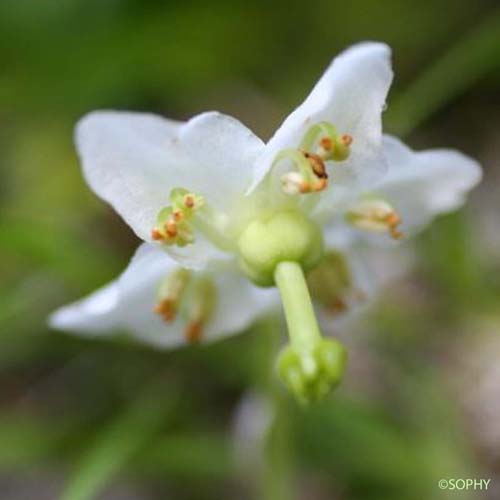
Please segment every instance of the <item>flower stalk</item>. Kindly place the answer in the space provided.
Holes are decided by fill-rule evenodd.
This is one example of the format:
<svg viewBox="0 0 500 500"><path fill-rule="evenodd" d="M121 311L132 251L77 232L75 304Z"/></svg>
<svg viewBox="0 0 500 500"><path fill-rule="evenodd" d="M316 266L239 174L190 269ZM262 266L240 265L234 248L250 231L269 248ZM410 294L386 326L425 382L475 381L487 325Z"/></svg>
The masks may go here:
<svg viewBox="0 0 500 500"><path fill-rule="evenodd" d="M274 273L275 281L281 296L290 338L290 343L281 353L277 364L280 377L301 403L307 403L324 398L339 382L343 375L347 358L346 351L342 344L336 340L322 338L303 271L298 263L290 261L284 261L277 265Z"/></svg>

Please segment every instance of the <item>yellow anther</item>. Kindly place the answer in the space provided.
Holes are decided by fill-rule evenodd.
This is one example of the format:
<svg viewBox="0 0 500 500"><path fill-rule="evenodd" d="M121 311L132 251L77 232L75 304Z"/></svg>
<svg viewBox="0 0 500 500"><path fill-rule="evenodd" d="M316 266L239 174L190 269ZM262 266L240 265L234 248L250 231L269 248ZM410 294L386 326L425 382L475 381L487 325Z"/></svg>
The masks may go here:
<svg viewBox="0 0 500 500"><path fill-rule="evenodd" d="M172 217L168 219L166 223L164 225L164 230L168 238L174 238L177 236L178 232L177 224L174 217L172 215Z"/></svg>
<svg viewBox="0 0 500 500"><path fill-rule="evenodd" d="M282 186L283 190L286 194L293 195L301 193L305 193L310 192L310 185L299 172L292 172L285 173L281 178Z"/></svg>
<svg viewBox="0 0 500 500"><path fill-rule="evenodd" d="M324 190L328 187L328 179L325 177L319 179L311 185L311 190L314 192L320 192Z"/></svg>
<svg viewBox="0 0 500 500"><path fill-rule="evenodd" d="M187 208L194 208L195 204L195 199L193 195L191 194L186 194L188 195L184 196L184 206Z"/></svg>
<svg viewBox="0 0 500 500"><path fill-rule="evenodd" d="M308 161L311 168L315 176L321 179L327 179L328 177L325 166L324 162L320 156L314 153L312 153L305 151L301 152Z"/></svg>
<svg viewBox="0 0 500 500"><path fill-rule="evenodd" d="M401 218L398 213L394 212L387 216L386 221L387 222L390 234L394 239L399 239L403 237L403 233L396 228L402 223Z"/></svg>
<svg viewBox="0 0 500 500"><path fill-rule="evenodd" d="M172 212L173 221L174 220L175 222L179 222L185 218L185 216L183 212L181 210L177 209Z"/></svg>
<svg viewBox="0 0 500 500"><path fill-rule="evenodd" d="M183 313L187 322L184 332L185 337L187 342L192 343L198 343L202 338L205 326L211 318L215 308L217 297L217 291L214 283L212 279L205 275L198 277L194 280L187 293L185 307L183 305Z"/></svg>
<svg viewBox="0 0 500 500"><path fill-rule="evenodd" d="M179 268L174 271L165 278L161 283L158 289L157 296L157 303L154 308L154 312L160 315L165 322L170 322L174 320L177 314L181 300L191 279L191 273L185 269Z"/></svg>
<svg viewBox="0 0 500 500"><path fill-rule="evenodd" d="M283 188L286 194L313 193L323 191L328 187L328 176L325 161L331 161L340 162L348 158L353 138L349 134L338 135L334 126L327 122L321 122L311 126L305 134L297 149L286 149L279 152L274 161L272 166L285 159L294 163L296 170L288 173L281 177Z"/></svg>
<svg viewBox="0 0 500 500"><path fill-rule="evenodd" d="M397 229L402 221L400 216L389 203L383 200L370 198L358 202L347 214L347 219L355 226L361 229L376 232L389 232L390 236L395 239L399 239L404 235Z"/></svg>
<svg viewBox="0 0 500 500"><path fill-rule="evenodd" d="M154 312L161 316L164 321L168 323L174 320L176 316L177 312L177 304L172 300L167 298L156 304L154 308Z"/></svg>
<svg viewBox="0 0 500 500"><path fill-rule="evenodd" d="M195 213L204 203L204 198L182 188L176 188L171 191L170 196L171 205L164 208L158 213L156 226L152 229L151 236L153 240L162 242L168 245L173 245L184 246L193 242L194 238L191 221L195 217Z"/></svg>
<svg viewBox="0 0 500 500"><path fill-rule="evenodd" d="M151 238L156 241L160 241L164 239L164 235L163 234L159 229L155 228L153 228L151 232Z"/></svg>
<svg viewBox="0 0 500 500"><path fill-rule="evenodd" d="M353 140L352 136L351 136L347 134L343 134L340 139L344 146L348 147L349 146L352 144Z"/></svg>
<svg viewBox="0 0 500 500"><path fill-rule="evenodd" d="M334 144L333 140L329 137L323 137L319 142L320 147L325 151L327 152L331 152L334 146Z"/></svg>
<svg viewBox="0 0 500 500"><path fill-rule="evenodd" d="M185 338L188 343L193 344L199 343L203 336L203 323L200 321L191 321L186 327L184 333Z"/></svg>

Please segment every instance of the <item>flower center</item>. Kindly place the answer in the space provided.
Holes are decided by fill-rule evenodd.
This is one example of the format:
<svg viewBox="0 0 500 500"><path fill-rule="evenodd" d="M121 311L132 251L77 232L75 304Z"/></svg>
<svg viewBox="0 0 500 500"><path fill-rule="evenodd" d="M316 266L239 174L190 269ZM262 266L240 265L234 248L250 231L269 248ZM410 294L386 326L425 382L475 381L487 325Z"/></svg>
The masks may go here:
<svg viewBox="0 0 500 500"><path fill-rule="evenodd" d="M285 193L291 195L312 193L322 191L328 187L328 175L325 162L330 161L340 162L346 160L350 153L350 146L353 140L351 136L346 134L339 135L334 126L327 122L321 122L310 127L304 136L298 149L285 149L279 152L273 163L273 167L281 161L288 160L294 164L295 169L285 173L281 177L282 188Z"/></svg>
<svg viewBox="0 0 500 500"><path fill-rule="evenodd" d="M152 239L170 245L184 246L194 241L194 237L192 227L192 222L195 214L204 204L204 198L182 188L176 188L171 191L170 197L171 205L166 207L159 212L156 225L152 230L151 235Z"/></svg>
<svg viewBox="0 0 500 500"><path fill-rule="evenodd" d="M197 343L202 339L204 327L211 318L216 304L216 287L212 280L206 275L196 275L192 272L182 268L178 268L166 277L159 286L157 294L157 303L153 310L168 324L173 322L179 314L185 323L184 336L189 343Z"/></svg>
<svg viewBox="0 0 500 500"><path fill-rule="evenodd" d="M354 226L360 229L375 232L388 232L392 238L399 239L403 237L403 233L398 228L402 221L400 216L390 204L384 200L375 198L368 198L360 201L347 212L346 219Z"/></svg>
<svg viewBox="0 0 500 500"><path fill-rule="evenodd" d="M239 264L243 271L252 281L261 286L273 286L275 268L281 261L291 261L299 263L304 269L309 270L317 264L323 253L323 242L321 229L300 211L291 209L274 213L253 220L243 231L238 240Z"/></svg>
<svg viewBox="0 0 500 500"><path fill-rule="evenodd" d="M165 207L158 213L156 224L151 232L152 239L168 246L176 245L182 247L194 243L196 229L217 247L223 250L229 251L233 250L233 244L226 236L224 231L225 227L226 217L214 211L205 201L204 197L180 187L172 190L170 194L170 205Z"/></svg>

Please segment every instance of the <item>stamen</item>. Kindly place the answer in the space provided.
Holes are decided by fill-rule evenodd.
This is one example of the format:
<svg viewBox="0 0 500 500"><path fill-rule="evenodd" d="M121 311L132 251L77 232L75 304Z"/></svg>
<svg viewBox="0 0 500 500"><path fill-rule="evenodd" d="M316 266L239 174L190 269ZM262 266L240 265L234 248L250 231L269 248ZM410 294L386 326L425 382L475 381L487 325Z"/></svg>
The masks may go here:
<svg viewBox="0 0 500 500"><path fill-rule="evenodd" d="M169 299L165 299L160 302L154 307L154 312L160 315L166 323L172 322L175 318L177 313L177 306L174 300Z"/></svg>
<svg viewBox="0 0 500 500"><path fill-rule="evenodd" d="M157 225L152 229L151 234L152 239L156 241L160 241L167 245L171 245L175 244L182 247L193 242L194 238L191 223L195 213L204 203L204 198L181 188L176 188L171 191L170 198L172 205L166 207L159 212L157 219Z"/></svg>
<svg viewBox="0 0 500 500"><path fill-rule="evenodd" d="M180 302L191 279L191 273L185 269L179 268L170 274L163 280L158 289L157 296L158 301L154 308L154 312L160 315L166 323L173 321L176 317Z"/></svg>
<svg viewBox="0 0 500 500"><path fill-rule="evenodd" d="M164 226L165 232L166 233L168 237L173 238L178 235L177 224L174 218L169 218L165 224Z"/></svg>
<svg viewBox="0 0 500 500"><path fill-rule="evenodd" d="M194 197L190 195L186 195L184 198L184 203L185 207L190 208L194 208L195 204L195 202Z"/></svg>
<svg viewBox="0 0 500 500"><path fill-rule="evenodd" d="M314 173L319 179L328 178L325 165L322 159L319 155L305 151L302 152L304 156L309 162Z"/></svg>
<svg viewBox="0 0 500 500"><path fill-rule="evenodd" d="M399 239L403 237L403 233L398 230L397 226L401 224L402 221L400 216L396 212L392 212L387 218L386 221L388 225L391 236L395 239Z"/></svg>
<svg viewBox="0 0 500 500"><path fill-rule="evenodd" d="M151 232L151 236L153 240L158 241L159 241L163 240L164 236L157 228L153 228Z"/></svg>
<svg viewBox="0 0 500 500"><path fill-rule="evenodd" d="M281 179L283 190L286 194L293 195L310 192L310 185L299 172L289 172L283 175Z"/></svg>
<svg viewBox="0 0 500 500"><path fill-rule="evenodd" d="M180 311L181 317L186 323L184 334L186 341L190 343L197 343L202 339L204 328L212 316L216 302L216 288L211 278L205 275L195 275L186 269L178 268L164 279L159 286L157 294L157 303L154 308L154 312L158 314L167 323L173 322Z"/></svg>
<svg viewBox="0 0 500 500"><path fill-rule="evenodd" d="M210 319L215 309L217 290L213 281L209 276L203 275L197 278L191 285L184 310L185 317L187 324L184 334L187 341L191 343L199 342L203 336L204 327Z"/></svg>
<svg viewBox="0 0 500 500"><path fill-rule="evenodd" d="M398 228L402 221L400 216L389 203L380 199L366 199L357 203L347 214L347 220L352 224L361 229L376 232L388 232L392 238L399 239L403 237L403 233Z"/></svg>
<svg viewBox="0 0 500 500"><path fill-rule="evenodd" d="M330 251L314 269L307 274L307 281L311 294L315 301L322 304L326 310L334 315L338 315L357 305L365 299L363 292L355 286L354 278L345 255L337 251Z"/></svg>
<svg viewBox="0 0 500 500"><path fill-rule="evenodd" d="M199 342L202 338L203 334L203 323L199 321L193 321L187 324L184 334L187 342L191 344L195 344Z"/></svg>
<svg viewBox="0 0 500 500"><path fill-rule="evenodd" d="M183 188L176 188L171 191L170 196L171 205L165 207L158 213L156 225L151 231L151 238L166 245L175 245L183 247L195 241L195 230L201 233L216 246L226 251L233 248L233 241L226 237L227 216L218 212L211 207L206 205L203 197Z"/></svg>
<svg viewBox="0 0 500 500"><path fill-rule="evenodd" d="M353 141L353 137L347 134L345 134L341 136L341 142L347 147L351 145Z"/></svg>
<svg viewBox="0 0 500 500"><path fill-rule="evenodd" d="M301 177L299 178L296 171L288 172L281 177L284 192L292 195L319 192L325 190L328 186L328 176L325 161L343 161L350 155L350 146L354 140L349 134L338 135L334 126L327 122L321 122L310 127L304 136L298 149L287 149L279 152L274 161L272 166L284 159L288 159L294 163Z"/></svg>
<svg viewBox="0 0 500 500"><path fill-rule="evenodd" d="M329 137L322 137L324 138L320 139L319 143L322 149L326 152L331 152L334 146L333 140Z"/></svg>

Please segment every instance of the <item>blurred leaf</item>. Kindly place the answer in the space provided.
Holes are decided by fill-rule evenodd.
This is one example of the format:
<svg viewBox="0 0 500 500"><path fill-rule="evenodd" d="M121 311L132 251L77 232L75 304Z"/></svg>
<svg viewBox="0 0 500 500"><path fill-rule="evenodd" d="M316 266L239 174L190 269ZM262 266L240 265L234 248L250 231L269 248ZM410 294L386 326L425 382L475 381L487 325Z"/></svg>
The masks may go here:
<svg viewBox="0 0 500 500"><path fill-rule="evenodd" d="M497 9L487 17L486 21L477 27L470 33L456 44L433 64L424 70L423 74L398 98L394 99L385 117L388 129L393 131L400 135L406 135L434 113L470 87L479 79L494 69L500 67L500 10Z"/></svg>
<svg viewBox="0 0 500 500"><path fill-rule="evenodd" d="M147 387L117 418L99 432L95 439L76 466L74 475L70 478L60 500L85 500L93 498L140 449L149 442L165 423L175 404L176 398L165 392L165 384L155 381L151 387Z"/></svg>
<svg viewBox="0 0 500 500"><path fill-rule="evenodd" d="M0 464L2 468L25 467L29 464L35 463L48 457L54 451L58 449L69 431L74 429L60 421L56 422L21 414L5 414L0 416Z"/></svg>

